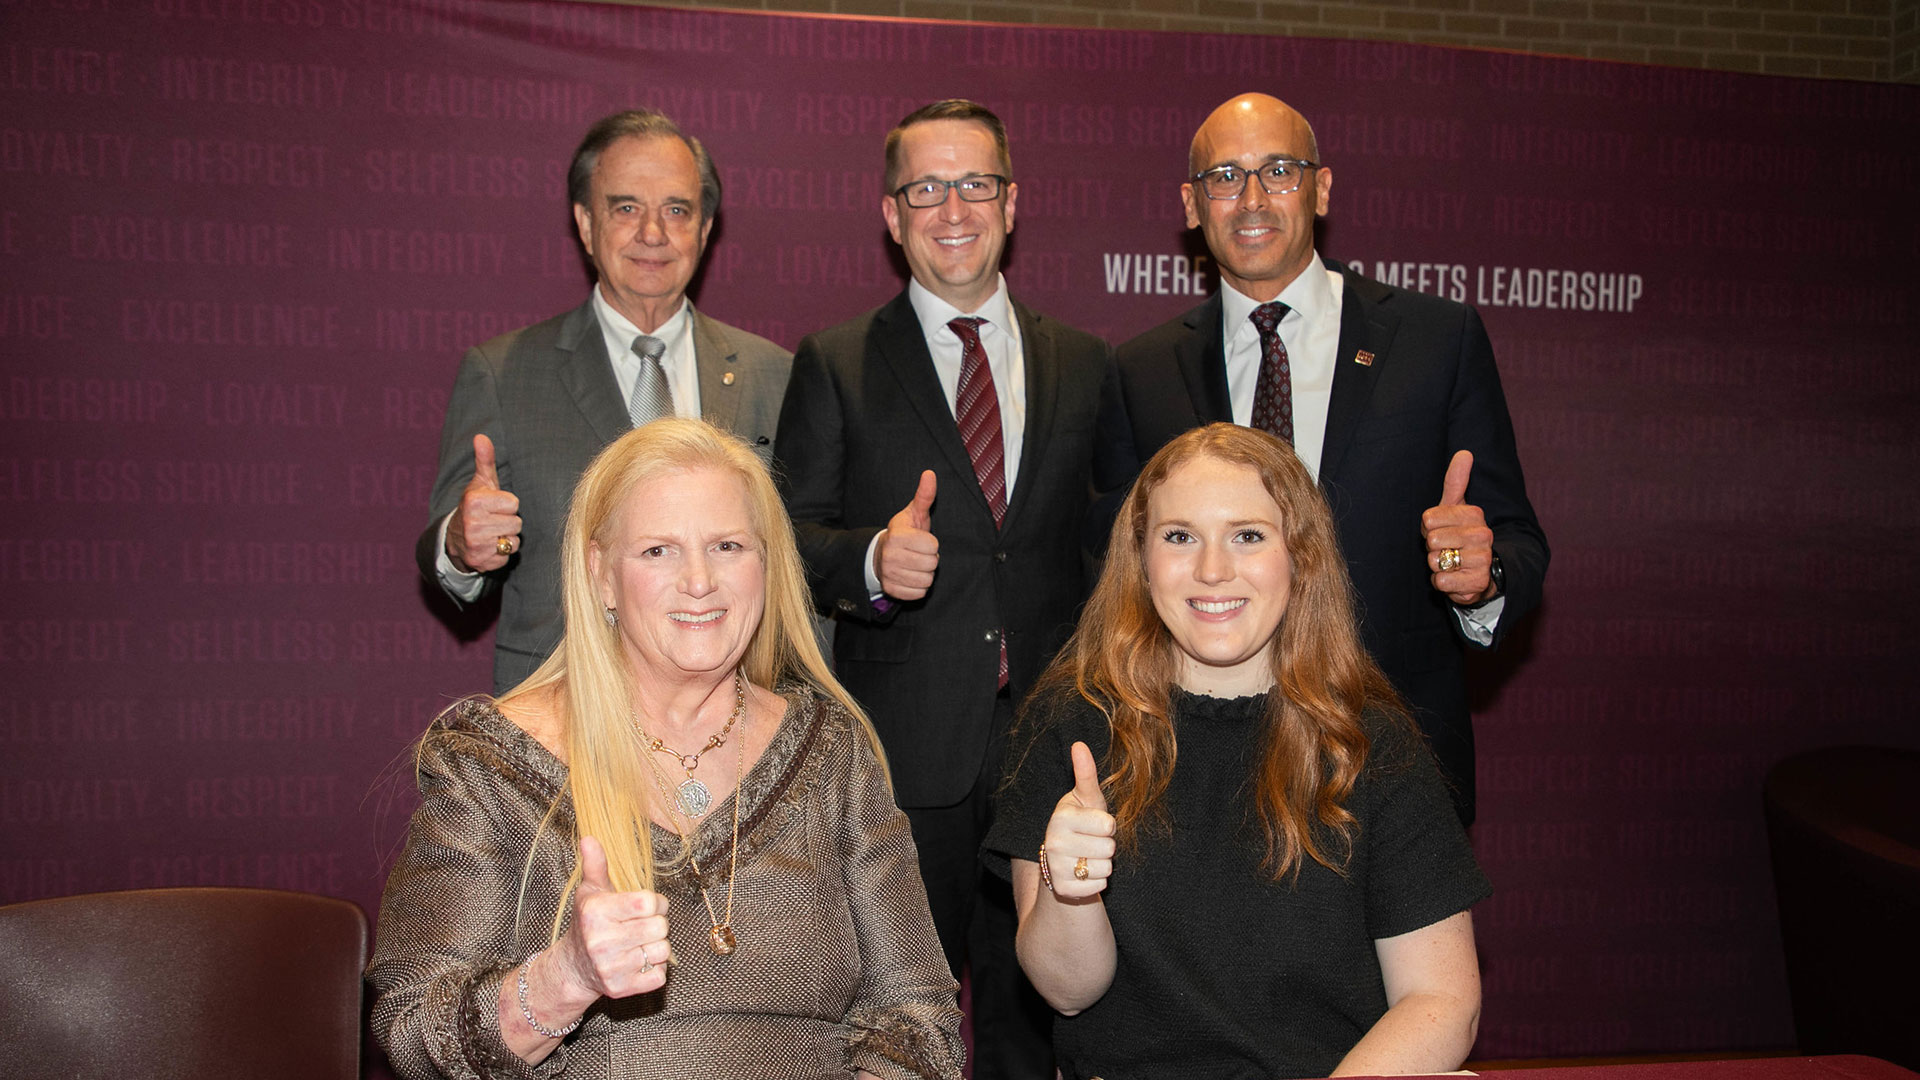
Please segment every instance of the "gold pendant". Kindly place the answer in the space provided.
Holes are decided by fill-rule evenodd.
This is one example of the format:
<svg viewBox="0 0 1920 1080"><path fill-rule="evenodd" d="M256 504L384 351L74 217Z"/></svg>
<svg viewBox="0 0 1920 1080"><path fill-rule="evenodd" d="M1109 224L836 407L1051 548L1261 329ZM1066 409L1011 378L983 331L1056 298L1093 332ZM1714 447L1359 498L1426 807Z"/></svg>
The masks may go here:
<svg viewBox="0 0 1920 1080"><path fill-rule="evenodd" d="M712 927L710 934L710 947L715 954L724 956L732 954L737 949L737 939L730 925L726 924L719 924Z"/></svg>

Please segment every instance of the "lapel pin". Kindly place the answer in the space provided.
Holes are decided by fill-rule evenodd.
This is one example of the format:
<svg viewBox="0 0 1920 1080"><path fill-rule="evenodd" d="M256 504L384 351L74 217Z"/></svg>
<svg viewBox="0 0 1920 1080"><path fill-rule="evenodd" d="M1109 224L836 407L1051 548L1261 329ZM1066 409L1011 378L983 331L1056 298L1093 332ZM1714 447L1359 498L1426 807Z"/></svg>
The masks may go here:
<svg viewBox="0 0 1920 1080"><path fill-rule="evenodd" d="M1356 353L1354 358L1355 362L1364 366L1371 366L1374 360L1374 354L1369 351L1361 350Z"/></svg>
<svg viewBox="0 0 1920 1080"><path fill-rule="evenodd" d="M735 380L735 374L731 371L723 372L722 379L722 384L726 386L731 386Z"/></svg>

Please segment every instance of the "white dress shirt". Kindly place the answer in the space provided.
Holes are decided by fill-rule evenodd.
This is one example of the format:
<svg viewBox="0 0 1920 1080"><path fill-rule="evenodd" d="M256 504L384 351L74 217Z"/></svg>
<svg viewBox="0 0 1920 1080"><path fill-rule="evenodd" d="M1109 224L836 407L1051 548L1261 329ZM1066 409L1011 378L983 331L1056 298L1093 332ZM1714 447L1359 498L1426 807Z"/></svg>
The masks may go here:
<svg viewBox="0 0 1920 1080"><path fill-rule="evenodd" d="M994 384L999 409L1003 444L1003 466L1007 502L1012 502L1023 441L1026 412L1024 350L1004 278L1000 277L995 292L975 311L960 311L914 280L908 284L908 299L916 314L950 413L957 415L957 400L964 344L947 323L959 317L975 317L985 320L976 327ZM874 552L885 530L870 543L866 561L866 581L871 598L883 593L874 566Z"/></svg>
<svg viewBox="0 0 1920 1080"><path fill-rule="evenodd" d="M1295 452L1312 476L1318 481L1338 348L1344 286L1342 275L1328 269L1315 251L1308 266L1275 298L1291 308L1276 328L1288 355L1292 391ZM1260 333L1250 316L1260 304L1222 281L1222 336L1233 421L1249 427L1261 361ZM1451 608L1463 631L1478 644L1490 645L1505 601L1503 595L1478 608ZM1434 500L1437 505L1441 492L1434 491Z"/></svg>
<svg viewBox="0 0 1920 1080"><path fill-rule="evenodd" d="M1307 268L1276 297L1290 308L1276 329L1288 354L1292 391L1295 452L1312 476L1318 479L1337 353L1344 286L1340 275L1328 270L1316 252ZM1251 321L1251 314L1261 304L1221 282L1226 373L1235 424L1250 425L1262 354L1259 328Z"/></svg>

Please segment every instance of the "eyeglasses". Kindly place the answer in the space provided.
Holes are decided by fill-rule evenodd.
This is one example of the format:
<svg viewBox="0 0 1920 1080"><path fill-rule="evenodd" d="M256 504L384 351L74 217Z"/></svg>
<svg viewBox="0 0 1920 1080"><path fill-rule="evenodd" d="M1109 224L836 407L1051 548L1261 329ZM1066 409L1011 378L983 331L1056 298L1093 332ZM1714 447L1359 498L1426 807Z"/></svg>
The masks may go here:
<svg viewBox="0 0 1920 1080"><path fill-rule="evenodd" d="M1214 200L1239 199L1245 190L1249 175L1257 175L1262 189L1269 196L1286 195L1298 190L1306 173L1321 167L1318 163L1301 159L1277 158L1253 171L1237 165L1223 165L1195 174L1191 179L1200 186L1207 198Z"/></svg>
<svg viewBox="0 0 1920 1080"><path fill-rule="evenodd" d="M948 190L957 191L964 202L987 202L998 198L1009 178L994 174L974 174L955 180L923 179L911 182L897 189L894 194L905 198L909 208L931 208L946 202Z"/></svg>

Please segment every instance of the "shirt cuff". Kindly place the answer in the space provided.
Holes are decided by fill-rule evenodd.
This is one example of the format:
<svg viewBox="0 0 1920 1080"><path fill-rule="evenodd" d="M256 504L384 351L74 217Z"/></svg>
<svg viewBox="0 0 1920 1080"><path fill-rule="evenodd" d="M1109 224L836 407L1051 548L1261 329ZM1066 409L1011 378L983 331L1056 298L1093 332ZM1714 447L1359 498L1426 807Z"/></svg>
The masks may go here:
<svg viewBox="0 0 1920 1080"><path fill-rule="evenodd" d="M440 522L435 568L438 580L444 590L457 599L470 602L477 599L485 589L485 577L483 573L463 571L455 567L447 550L446 540L451 518L451 513Z"/></svg>
<svg viewBox="0 0 1920 1080"><path fill-rule="evenodd" d="M1464 608L1456 605L1452 609L1461 630L1472 642L1484 647L1492 644L1500 615L1504 608L1505 596L1501 595L1476 608Z"/></svg>
<svg viewBox="0 0 1920 1080"><path fill-rule="evenodd" d="M886 534L886 529L875 534L869 544L864 561L864 579L869 595L869 602L880 601L884 596L884 592L875 569L877 548L881 540Z"/></svg>

